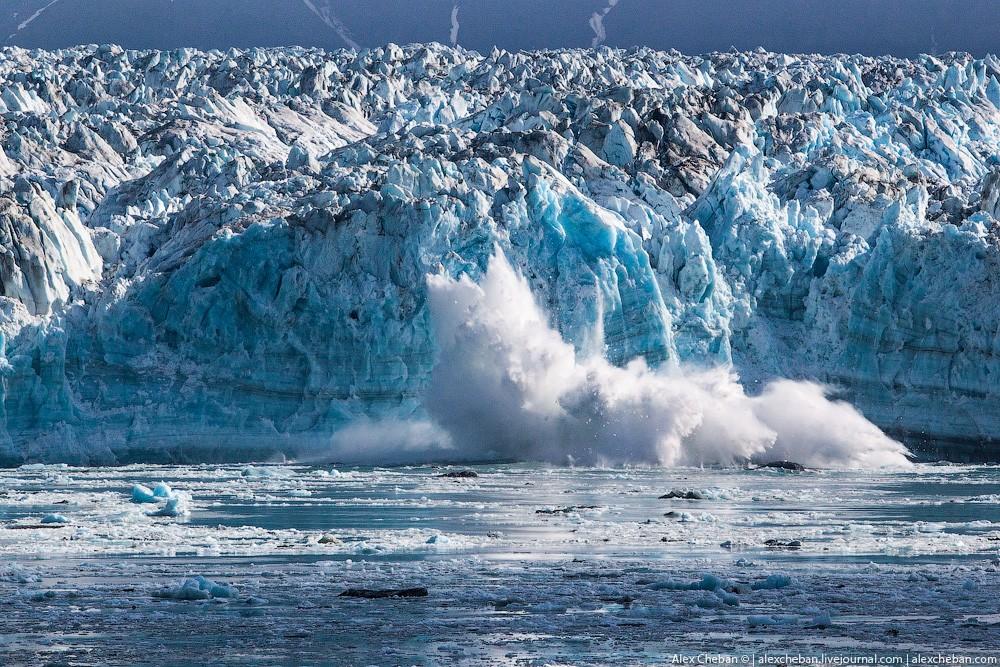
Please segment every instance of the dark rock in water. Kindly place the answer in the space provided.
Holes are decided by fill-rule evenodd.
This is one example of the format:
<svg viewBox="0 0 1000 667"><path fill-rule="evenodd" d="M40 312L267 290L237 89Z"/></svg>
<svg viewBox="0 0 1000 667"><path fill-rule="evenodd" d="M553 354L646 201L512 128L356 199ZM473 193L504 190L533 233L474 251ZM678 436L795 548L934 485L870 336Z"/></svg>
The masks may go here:
<svg viewBox="0 0 1000 667"><path fill-rule="evenodd" d="M697 500L701 500L705 497L700 493L696 491L684 490L673 490L665 494L660 496L659 499L674 499Z"/></svg>
<svg viewBox="0 0 1000 667"><path fill-rule="evenodd" d="M598 509L599 506L591 505L578 505L576 506L571 506L563 508L547 509L542 509L536 510L535 514L545 514L549 515L556 514L565 514L583 510Z"/></svg>
<svg viewBox="0 0 1000 667"><path fill-rule="evenodd" d="M423 587L413 587L415 588L393 589L349 589L341 593L338 597L348 597L370 599L375 599L399 597L424 597L428 596L428 590Z"/></svg>
<svg viewBox="0 0 1000 667"><path fill-rule="evenodd" d="M11 530L35 530L56 529L60 529L66 527L66 524L60 523L52 523L50 524L30 524L10 525L6 527Z"/></svg>
<svg viewBox="0 0 1000 667"><path fill-rule="evenodd" d="M672 518L676 518L680 516L679 512L674 511L670 511L663 514L664 517Z"/></svg>
<svg viewBox="0 0 1000 667"><path fill-rule="evenodd" d="M774 539L767 539L764 544L767 548L776 549L785 549L796 550L801 548L801 541L797 540L786 541Z"/></svg>
<svg viewBox="0 0 1000 667"><path fill-rule="evenodd" d="M760 468L768 468L785 470L790 471L805 471L806 467L798 463L790 461L781 460L766 463L757 467Z"/></svg>
<svg viewBox="0 0 1000 667"><path fill-rule="evenodd" d="M601 596L599 600L606 603L618 604L626 608L630 608L635 599L627 595L623 595L621 596Z"/></svg>
<svg viewBox="0 0 1000 667"><path fill-rule="evenodd" d="M460 471L452 471L441 474L439 477L446 478L477 478L479 474L474 471L468 470L462 470Z"/></svg>
<svg viewBox="0 0 1000 667"><path fill-rule="evenodd" d="M524 601L519 599L513 598L507 598L503 599L497 600L494 603L494 608L497 610L502 610L507 609L510 605L523 605Z"/></svg>

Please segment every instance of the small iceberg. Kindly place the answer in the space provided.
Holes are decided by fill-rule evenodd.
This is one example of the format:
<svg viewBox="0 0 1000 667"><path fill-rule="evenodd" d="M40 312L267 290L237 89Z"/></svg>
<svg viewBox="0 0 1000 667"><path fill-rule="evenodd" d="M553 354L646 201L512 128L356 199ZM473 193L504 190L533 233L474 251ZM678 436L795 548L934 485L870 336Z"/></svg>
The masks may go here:
<svg viewBox="0 0 1000 667"><path fill-rule="evenodd" d="M176 493L167 483L160 481L151 488L142 484L136 484L132 487L131 496L132 503L141 504L158 504L163 501L162 506L155 511L145 513L151 517L175 517L184 516L190 513L190 495L183 493Z"/></svg>
<svg viewBox="0 0 1000 667"><path fill-rule="evenodd" d="M131 494L132 502L140 504L149 503L156 503L158 500L153 490L146 486L141 484L135 484L132 488Z"/></svg>
<svg viewBox="0 0 1000 667"><path fill-rule="evenodd" d="M171 487L164 482L161 481L154 486L151 493L157 498L170 498L174 495Z"/></svg>
<svg viewBox="0 0 1000 667"><path fill-rule="evenodd" d="M167 587L152 593L153 597L185 601L216 599L227 599L236 597L237 593L236 589L228 585L218 583L201 575L198 575L187 579L179 585Z"/></svg>
<svg viewBox="0 0 1000 667"><path fill-rule="evenodd" d="M165 504L161 508L156 511L147 513L147 516L154 517L176 517L185 516L190 513L189 501L187 496L183 494L175 494L168 498Z"/></svg>

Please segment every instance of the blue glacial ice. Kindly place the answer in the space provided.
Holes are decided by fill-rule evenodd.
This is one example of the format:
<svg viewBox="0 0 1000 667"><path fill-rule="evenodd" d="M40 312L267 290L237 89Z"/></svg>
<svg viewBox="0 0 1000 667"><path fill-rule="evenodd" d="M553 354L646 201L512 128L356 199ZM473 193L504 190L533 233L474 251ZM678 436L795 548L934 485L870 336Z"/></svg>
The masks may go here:
<svg viewBox="0 0 1000 667"><path fill-rule="evenodd" d="M727 379L717 402L742 391L751 402L798 379L824 382L892 437L951 456L995 456L1000 429L1000 338L998 222L1000 215L1000 60L959 54L911 59L735 53L697 57L639 49L480 54L433 44L338 52L298 49L132 51L101 45L49 52L0 50L0 109L5 130L0 153L0 458L9 463L239 460L321 456L377 460L420 456L437 432L426 403L441 353L426 276L481 282L498 250L527 285L549 328L583 360L604 359L608 376L639 362L653 375L674 367ZM790 393L810 406L828 405L820 394ZM829 443L812 441L807 451L821 457ZM796 442L818 430L798 427ZM782 417L760 408L760 421ZM459 457L445 444L436 454Z"/></svg>
<svg viewBox="0 0 1000 667"><path fill-rule="evenodd" d="M132 486L131 497L133 503L143 504L146 503L154 503L159 502L157 498L149 487L141 484L136 484Z"/></svg>
<svg viewBox="0 0 1000 667"><path fill-rule="evenodd" d="M197 575L186 579L181 583L173 586L169 586L153 592L153 597L184 601L234 598L237 594L236 590L229 585L218 583L201 575Z"/></svg>

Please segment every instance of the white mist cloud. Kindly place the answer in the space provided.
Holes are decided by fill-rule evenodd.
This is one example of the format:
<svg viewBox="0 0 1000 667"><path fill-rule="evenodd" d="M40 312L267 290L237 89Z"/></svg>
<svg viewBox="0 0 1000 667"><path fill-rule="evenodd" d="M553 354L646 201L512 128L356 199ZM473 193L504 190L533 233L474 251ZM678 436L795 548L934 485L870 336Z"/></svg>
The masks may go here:
<svg viewBox="0 0 1000 667"><path fill-rule="evenodd" d="M460 3L455 2L452 9L450 17L451 19L451 25L449 37L452 46L457 46L458 42L460 27L459 17L460 7Z"/></svg>
<svg viewBox="0 0 1000 667"><path fill-rule="evenodd" d="M607 36L604 24L604 19L615 7L620 0L608 0L608 4L603 9L593 13L589 20L589 24L594 34L592 41L592 48L601 44L605 41Z"/></svg>
<svg viewBox="0 0 1000 667"><path fill-rule="evenodd" d="M452 446L450 436L434 424L426 420L387 419L377 420L359 419L333 434L330 449L321 456L323 460L352 464L375 463L394 465L449 460L467 460L471 457L465 453L457 450Z"/></svg>
<svg viewBox="0 0 1000 667"><path fill-rule="evenodd" d="M42 6L18 25L14 33L10 34L8 37L8 41L14 38L16 34L25 29L51 7L59 2L59 0L51 0Z"/></svg>
<svg viewBox="0 0 1000 667"><path fill-rule="evenodd" d="M350 48L356 50L360 49L359 45L352 37L349 31L345 25L335 14L329 0L303 0L304 5L330 28L334 30L344 43Z"/></svg>
<svg viewBox="0 0 1000 667"><path fill-rule="evenodd" d="M886 436L848 404L829 400L823 387L813 383L782 380L770 384L760 396L748 397L731 371L672 368L651 369L640 359L620 368L597 356L583 357L550 326L526 283L498 252L479 285L466 277L428 276L429 298L440 354L425 402L428 413L457 449L472 458L529 459L558 463L683 465L726 464L747 460L787 459L818 467L861 467L907 465L906 448Z"/></svg>

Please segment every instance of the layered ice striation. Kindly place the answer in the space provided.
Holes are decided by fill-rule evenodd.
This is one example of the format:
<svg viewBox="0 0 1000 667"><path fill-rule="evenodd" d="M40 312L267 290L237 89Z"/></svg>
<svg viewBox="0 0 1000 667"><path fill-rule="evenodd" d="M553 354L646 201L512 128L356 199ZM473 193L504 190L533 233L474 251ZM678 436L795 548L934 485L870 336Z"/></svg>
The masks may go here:
<svg viewBox="0 0 1000 667"><path fill-rule="evenodd" d="M125 51L112 45L48 51L0 50L0 367L3 376L0 448L4 461L53 460L80 462L236 459L321 453L341 429L373 420L421 419L438 352L428 299L427 274L481 280L498 248L522 278L562 339L619 367L639 358L651 367L673 364L732 369L752 395L775 377L829 382L877 425L913 444L938 447L949 456L996 456L1000 424L1000 141L1000 60L956 54L915 59L795 56L756 52L690 57L644 49L477 53L435 45L393 46L356 53L295 49Z"/></svg>

